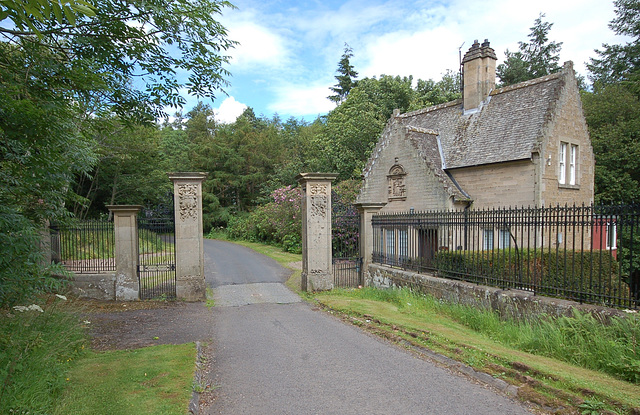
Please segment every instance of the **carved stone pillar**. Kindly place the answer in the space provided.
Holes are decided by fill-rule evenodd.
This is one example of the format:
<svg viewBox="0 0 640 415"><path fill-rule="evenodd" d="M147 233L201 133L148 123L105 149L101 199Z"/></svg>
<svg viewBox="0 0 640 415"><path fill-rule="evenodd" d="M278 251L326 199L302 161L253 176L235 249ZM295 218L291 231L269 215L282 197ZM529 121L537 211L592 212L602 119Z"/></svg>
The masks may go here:
<svg viewBox="0 0 640 415"><path fill-rule="evenodd" d="M176 274L176 295L178 299L189 301L202 301L206 299L206 290L204 268L202 208L202 181L207 177L207 173L197 173L188 172L184 173L170 173L169 177L174 184L175 228Z"/></svg>
<svg viewBox="0 0 640 415"><path fill-rule="evenodd" d="M137 270L139 262L139 249L137 221L137 215L143 206L135 205L109 205L107 207L114 217L115 251L116 270L115 295L117 301L133 301L139 299L139 284Z"/></svg>
<svg viewBox="0 0 640 415"><path fill-rule="evenodd" d="M362 270L365 282L369 279L367 279L368 266L372 263L373 243L373 237L372 216L375 214L387 204L383 202L384 203L359 203L355 204L360 214L360 255L362 259Z"/></svg>
<svg viewBox="0 0 640 415"><path fill-rule="evenodd" d="M302 173L297 178L302 188L302 244L303 256L302 279L302 291L317 291L333 289L332 258L331 224L331 182L336 178L338 174L320 173Z"/></svg>

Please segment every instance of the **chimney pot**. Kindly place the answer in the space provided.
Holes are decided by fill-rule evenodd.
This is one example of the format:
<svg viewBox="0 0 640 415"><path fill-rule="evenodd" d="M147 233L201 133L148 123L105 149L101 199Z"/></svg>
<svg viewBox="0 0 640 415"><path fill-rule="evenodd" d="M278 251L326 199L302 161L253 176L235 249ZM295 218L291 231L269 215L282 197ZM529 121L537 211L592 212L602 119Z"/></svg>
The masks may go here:
<svg viewBox="0 0 640 415"><path fill-rule="evenodd" d="M481 47L476 39L473 44L462 60L463 66L463 104L464 110L470 110L478 108L483 101L488 97L491 91L495 88L496 66L496 62L497 58L494 49L491 48L488 39L485 39Z"/></svg>

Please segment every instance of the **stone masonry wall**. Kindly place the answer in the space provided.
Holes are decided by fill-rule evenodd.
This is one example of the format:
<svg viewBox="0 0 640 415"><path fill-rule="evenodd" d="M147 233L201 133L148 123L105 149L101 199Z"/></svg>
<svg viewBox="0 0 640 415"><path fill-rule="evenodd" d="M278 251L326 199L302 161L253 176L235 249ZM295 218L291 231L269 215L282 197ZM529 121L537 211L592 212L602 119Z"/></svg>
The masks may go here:
<svg viewBox="0 0 640 415"><path fill-rule="evenodd" d="M465 282L440 278L427 274L420 274L413 272L396 269L377 264L370 264L365 273L365 285L378 288L409 287L443 300L449 302L480 307L497 311L503 316L518 319L531 319L544 315L556 316L571 315L574 309L591 313L605 319L615 316L622 316L625 314L619 310L591 305L581 304L576 302L534 295L530 292L517 290L503 290L498 288L483 286Z"/></svg>
<svg viewBox="0 0 640 415"><path fill-rule="evenodd" d="M364 179L362 190L358 198L358 203L371 203L388 202L380 213L409 211L412 207L418 210L442 210L451 208L450 195L444 190L443 186L439 180L428 167L411 143L404 132L404 127L399 123L395 123L392 118L389 128L383 133L384 138L373 154L374 162L372 169ZM388 171L396 164L400 164L406 173L405 179L406 199L388 201Z"/></svg>
<svg viewBox="0 0 640 415"><path fill-rule="evenodd" d="M451 170L452 175L461 187L467 191L473 200L472 208L477 209L499 207L508 207L535 206L535 165L529 160L519 161Z"/></svg>
<svg viewBox="0 0 640 415"><path fill-rule="evenodd" d="M541 154L542 160L541 167L540 204L545 206L558 204L562 205L567 204L572 205L591 204L594 199L594 156L585 120L583 114L581 101L571 64L565 64L565 72L563 85L553 118L550 120L548 136L550 139L543 144ZM578 149L576 186L560 185L558 181L559 173L559 155L561 142L578 145Z"/></svg>

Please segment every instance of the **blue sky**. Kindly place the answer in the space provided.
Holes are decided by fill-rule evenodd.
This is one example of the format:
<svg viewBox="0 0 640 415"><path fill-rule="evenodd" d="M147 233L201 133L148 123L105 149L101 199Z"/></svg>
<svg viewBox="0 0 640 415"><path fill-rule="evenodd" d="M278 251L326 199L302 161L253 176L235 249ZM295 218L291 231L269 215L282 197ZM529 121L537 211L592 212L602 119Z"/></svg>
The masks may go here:
<svg viewBox="0 0 640 415"><path fill-rule="evenodd" d="M336 106L326 98L330 93L329 87L335 84L336 68L347 42L353 50L354 56L351 61L361 78L386 74L438 80L447 69L458 70L459 48L464 53L474 41L488 39L498 55L498 63L502 62L505 49L518 50L518 41L526 41L532 25L540 13L547 14L544 20L554 24L549 39L563 43L559 63L572 59L577 73L586 75L585 63L603 43L622 43L607 26L615 15L612 0L541 0L534 2L507 0L452 0L444 1L414 0L410 1L356 0L349 1L231 0L237 10L226 9L220 20L228 30L230 38L241 43L230 54L231 85L213 101L206 102L216 111L219 122L232 122L247 106L253 108L256 114L271 117L276 114L285 120L291 117L313 120ZM197 100L189 97L185 113Z"/></svg>

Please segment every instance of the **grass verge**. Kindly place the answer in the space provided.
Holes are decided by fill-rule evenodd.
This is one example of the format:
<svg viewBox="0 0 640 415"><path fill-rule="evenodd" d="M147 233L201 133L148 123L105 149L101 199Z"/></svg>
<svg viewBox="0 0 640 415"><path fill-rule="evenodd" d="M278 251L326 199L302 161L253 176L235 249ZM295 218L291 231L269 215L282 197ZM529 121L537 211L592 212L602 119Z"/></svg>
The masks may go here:
<svg viewBox="0 0 640 415"><path fill-rule="evenodd" d="M318 303L352 323L383 337L409 347L429 350L464 363L478 371L487 373L519 387L518 397L558 414L585 413L608 413L635 414L640 412L640 385L624 381L603 373L587 369L551 358L522 351L499 340L494 331L487 334L479 332L460 321L459 306L443 304L432 298L412 293L408 290L386 290L365 289L361 290L336 290L324 293L316 293L315 298ZM476 319L486 319L481 312L476 310ZM567 340L572 334L564 327ZM504 331L516 331L507 328L505 322ZM465 313L474 313L471 309Z"/></svg>
<svg viewBox="0 0 640 415"><path fill-rule="evenodd" d="M133 413L142 414L185 414L191 394L196 351L193 344L163 345L133 350L120 350L97 353L90 353L73 367L68 376L69 386L56 407L55 414L97 414L124 415Z"/></svg>
<svg viewBox="0 0 640 415"><path fill-rule="evenodd" d="M124 414L141 413L184 414L187 410L193 386L196 350L194 344L156 346L149 348L98 353L87 350L86 327L91 323L82 320L79 305L63 296L53 295L36 298L33 304L0 310L0 414Z"/></svg>
<svg viewBox="0 0 640 415"><path fill-rule="evenodd" d="M44 298L38 298L33 304L0 310L0 413L34 414L49 413L54 409L57 401L67 386L66 373L85 353L85 339L84 332L77 316L69 311L66 297L51 296Z"/></svg>

